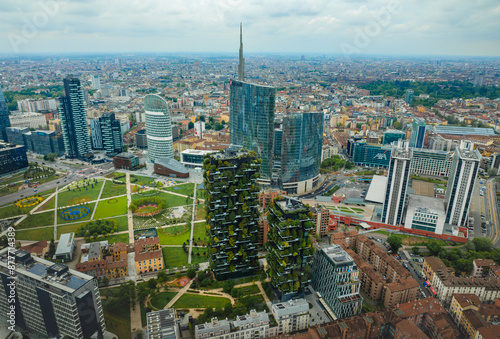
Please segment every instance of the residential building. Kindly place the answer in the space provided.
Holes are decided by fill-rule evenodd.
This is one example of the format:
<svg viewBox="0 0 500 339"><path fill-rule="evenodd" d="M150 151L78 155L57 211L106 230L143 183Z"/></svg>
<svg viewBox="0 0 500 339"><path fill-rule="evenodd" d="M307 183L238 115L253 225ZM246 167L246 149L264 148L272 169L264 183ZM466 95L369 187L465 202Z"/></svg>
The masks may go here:
<svg viewBox="0 0 500 339"><path fill-rule="evenodd" d="M158 158L173 158L173 146L171 120L167 102L161 97L155 94L147 94L144 100L144 107L146 118L146 129L148 153L149 162L153 162Z"/></svg>
<svg viewBox="0 0 500 339"><path fill-rule="evenodd" d="M74 233L65 233L60 236L59 241L57 245L56 251L53 259L60 259L64 262L65 261L71 261L73 258L73 254L75 247Z"/></svg>
<svg viewBox="0 0 500 339"><path fill-rule="evenodd" d="M180 159L181 157L180 163L185 166L189 168L201 168L204 160L205 155L208 154L215 152L215 151L206 150L202 150L186 149L188 150L183 150L180 154Z"/></svg>
<svg viewBox="0 0 500 339"><path fill-rule="evenodd" d="M90 276L70 269L65 264L55 263L36 257L31 256L28 252L21 250L10 251L6 248L0 251L0 276L3 282L0 286L0 313L4 318L15 305L15 324L21 329L44 338L60 338L65 337L81 339L102 337L106 333L106 329L97 282ZM10 284L12 265L16 274L14 304L6 297L12 294Z"/></svg>
<svg viewBox="0 0 500 339"><path fill-rule="evenodd" d="M397 146L395 146L391 153L385 197L382 215L382 222L391 225L400 225L402 222L402 218L405 206L409 175L410 175L410 165L411 153L406 142L399 141Z"/></svg>
<svg viewBox="0 0 500 339"><path fill-rule="evenodd" d="M424 143L426 128L426 123L424 119L422 118L414 118L413 120L409 146L412 148L417 148L419 149L424 147Z"/></svg>
<svg viewBox="0 0 500 339"><path fill-rule="evenodd" d="M150 312L146 314L147 324L147 339L179 339L180 335L174 308L161 310Z"/></svg>
<svg viewBox="0 0 500 339"><path fill-rule="evenodd" d="M165 176L185 178L189 177L189 172L187 168L175 159L171 158L157 158L154 162L154 170L155 174L163 175Z"/></svg>
<svg viewBox="0 0 500 339"><path fill-rule="evenodd" d="M473 262L473 270L471 275L475 277L484 277L488 276L491 267L496 266L497 266L495 262L491 259L474 259Z"/></svg>
<svg viewBox="0 0 500 339"><path fill-rule="evenodd" d="M264 190L260 191L258 196L259 202L260 207L264 210L269 207L269 206L274 199L280 196L282 196L286 195L286 191L276 190Z"/></svg>
<svg viewBox="0 0 500 339"><path fill-rule="evenodd" d="M337 319L346 318L359 314L361 311L363 300L359 293L360 289L359 272L357 266L354 262L353 258L337 244L327 247L319 248L314 255L313 269L314 273L312 281L312 286L317 293L319 293Z"/></svg>
<svg viewBox="0 0 500 339"><path fill-rule="evenodd" d="M267 246L268 253L267 258L267 262L270 268L269 273L271 280L271 285L276 291L282 302L297 297L303 297L305 289L310 283L312 276L312 271L311 267L314 250L312 245L311 232L314 232L315 224L308 216L309 211L306 206L297 199L285 196L274 199L274 203L271 207L267 218L269 222L269 230L267 234L268 241Z"/></svg>
<svg viewBox="0 0 500 339"><path fill-rule="evenodd" d="M28 167L28 161L26 153L25 147L20 145L19 146L15 146L11 144L1 143L0 141L0 175L8 173L22 169Z"/></svg>
<svg viewBox="0 0 500 339"><path fill-rule="evenodd" d="M87 114L80 82L80 80L71 76L67 76L64 80L65 95L59 98L59 115L62 125L65 152L67 158L77 158L81 160L90 160L93 156L91 149L91 144L87 121Z"/></svg>
<svg viewBox="0 0 500 339"><path fill-rule="evenodd" d="M103 148L108 156L114 155L123 152L123 142L122 137L120 120L115 119L115 113L104 113L99 119L102 138Z"/></svg>
<svg viewBox="0 0 500 339"><path fill-rule="evenodd" d="M120 242L108 246L107 241L103 242L94 242L82 245L82 261L76 265L76 270L83 273L87 274L100 280L107 276L108 279L112 279L128 276L128 267L127 244ZM105 243L104 245L107 247L111 255L107 256L103 256L101 243Z"/></svg>
<svg viewBox="0 0 500 339"><path fill-rule="evenodd" d="M423 149L413 149L412 152L411 164L410 169L411 173L418 175L432 176L437 177L443 177L448 178L450 174L451 166L452 165L453 153L449 152L442 151L438 151Z"/></svg>
<svg viewBox="0 0 500 339"><path fill-rule="evenodd" d="M92 149L97 150L102 150L103 148L103 144L102 133L99 119L89 119L90 128L91 134Z"/></svg>
<svg viewBox="0 0 500 339"><path fill-rule="evenodd" d="M311 212L316 220L315 219L316 227L314 234L317 235L322 236L327 235L330 230L330 210L327 208L323 206L319 206L315 207L311 207Z"/></svg>
<svg viewBox="0 0 500 339"><path fill-rule="evenodd" d="M446 216L445 223L455 226L465 227L469 213L469 207L472 197L481 159L479 151L473 149L473 143L462 140L460 146L455 149L448 185L446 192L445 202L446 206Z"/></svg>
<svg viewBox="0 0 500 339"><path fill-rule="evenodd" d="M159 239L156 235L155 237L150 237L138 239L135 242L135 256L136 272L140 274L159 271L163 269L164 265L162 252L159 241Z"/></svg>
<svg viewBox="0 0 500 339"><path fill-rule="evenodd" d="M445 217L446 216L443 199L429 197L411 194L408 197L408 207L406 213L406 217L404 225L405 229L413 229L426 231L435 233L436 234L443 234L444 229Z"/></svg>
<svg viewBox="0 0 500 339"><path fill-rule="evenodd" d="M273 303L271 307L271 311L278 325L278 334L285 334L304 330L308 328L310 324L309 304L304 298L290 300L285 302Z"/></svg>
<svg viewBox="0 0 500 339"><path fill-rule="evenodd" d="M231 144L241 146L245 149L255 151L262 160L261 167L261 174L258 182L266 186L271 185L273 160L274 140L274 120L275 98L276 89L272 87L248 83L243 81L231 80L230 83L230 140Z"/></svg>
<svg viewBox="0 0 500 339"><path fill-rule="evenodd" d="M208 248L210 267L218 280L250 274L258 267L257 246L259 242L258 235L259 228L258 224L259 216L257 195L259 190L255 184L259 176L260 163L253 151L247 153L229 148L223 153L214 153L207 155L203 167L204 184L206 191L205 203L208 211L207 220L210 235L208 243Z"/></svg>
<svg viewBox="0 0 500 339"><path fill-rule="evenodd" d="M55 99L48 99L36 100L30 98L22 100L18 100L17 103L18 110L22 112L31 112L48 111L57 110L57 103Z"/></svg>
<svg viewBox="0 0 500 339"><path fill-rule="evenodd" d="M116 170L117 169L121 169L134 170L138 168L139 164L139 157L131 153L123 152L124 153L120 153L113 157L113 164Z"/></svg>
<svg viewBox="0 0 500 339"><path fill-rule="evenodd" d="M212 318L211 322L195 326L195 339L211 338L222 339L231 339L235 338L244 339L261 339L269 337L269 316L265 311L259 312L252 310L249 313L241 316L237 316L236 321L220 320L220 321L216 318Z"/></svg>
<svg viewBox="0 0 500 339"><path fill-rule="evenodd" d="M0 137L3 141L7 142L7 135L5 130L6 128L11 126L11 123L9 117L9 111L7 107L6 101L2 90L0 86Z"/></svg>
<svg viewBox="0 0 500 339"><path fill-rule="evenodd" d="M280 188L290 194L300 194L317 188L319 183L322 147L324 113L292 113L283 116L282 131L283 129L280 155L281 161L281 169L279 177Z"/></svg>

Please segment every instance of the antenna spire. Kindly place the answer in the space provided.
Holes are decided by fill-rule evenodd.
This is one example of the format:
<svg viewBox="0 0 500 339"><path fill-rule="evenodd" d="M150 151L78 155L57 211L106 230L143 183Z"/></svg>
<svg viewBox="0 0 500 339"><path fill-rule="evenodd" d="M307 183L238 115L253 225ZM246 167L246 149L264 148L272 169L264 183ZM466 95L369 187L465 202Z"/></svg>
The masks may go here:
<svg viewBox="0 0 500 339"><path fill-rule="evenodd" d="M240 21L240 42L239 55L238 74L238 80L243 81L244 79L244 65L243 50L242 31L242 24Z"/></svg>

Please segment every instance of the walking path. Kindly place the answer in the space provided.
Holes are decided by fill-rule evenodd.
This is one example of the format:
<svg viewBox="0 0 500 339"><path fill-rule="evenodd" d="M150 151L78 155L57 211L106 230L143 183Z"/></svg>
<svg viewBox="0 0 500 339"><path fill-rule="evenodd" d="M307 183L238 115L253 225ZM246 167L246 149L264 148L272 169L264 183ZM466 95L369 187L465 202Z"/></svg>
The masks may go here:
<svg viewBox="0 0 500 339"><path fill-rule="evenodd" d="M54 199L54 231L53 238L55 242L58 239L57 236L57 217L58 197L58 188L56 185L56 190L54 194L55 194Z"/></svg>
<svg viewBox="0 0 500 339"><path fill-rule="evenodd" d="M188 257L188 264L191 264L192 260L193 237L194 235L194 226L196 210L196 199L193 199L192 217L191 226L190 243ZM194 195L192 196L196 197L196 183L194 186Z"/></svg>
<svg viewBox="0 0 500 339"><path fill-rule="evenodd" d="M165 309L171 308L175 303L190 287L193 282L193 280L192 280L182 288L176 295L172 300L170 300L164 308Z"/></svg>
<svg viewBox="0 0 500 339"><path fill-rule="evenodd" d="M127 197L128 221L129 243L134 243L133 220L133 217L132 212L128 207L131 203L132 201L131 196L130 175L127 171L126 175L126 179Z"/></svg>
<svg viewBox="0 0 500 339"><path fill-rule="evenodd" d="M95 204L95 206L93 210L92 215L90 219L90 220L94 220L94 217L95 213L97 210L100 199L101 201L101 197L105 184L106 184L106 180L104 180L102 186Z"/></svg>

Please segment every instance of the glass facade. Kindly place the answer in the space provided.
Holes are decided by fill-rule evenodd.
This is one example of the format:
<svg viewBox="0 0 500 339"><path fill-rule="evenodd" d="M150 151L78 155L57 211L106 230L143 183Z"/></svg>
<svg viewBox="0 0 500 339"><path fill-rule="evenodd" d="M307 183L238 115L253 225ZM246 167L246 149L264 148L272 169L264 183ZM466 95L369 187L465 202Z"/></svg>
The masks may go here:
<svg viewBox="0 0 500 339"><path fill-rule="evenodd" d="M28 166L28 161L25 148L24 146L6 147L0 144L0 175L4 174L24 168Z"/></svg>
<svg viewBox="0 0 500 339"><path fill-rule="evenodd" d="M102 138L102 144L105 151L107 155L115 155L119 153L123 152L123 143L121 133L121 128L120 121L115 119L115 113L104 113L99 119Z"/></svg>
<svg viewBox="0 0 500 339"><path fill-rule="evenodd" d="M11 126L9 118L9 112L7 107L5 98L2 90L0 86L0 138L4 140L5 141L7 141L7 136L5 128Z"/></svg>
<svg viewBox="0 0 500 339"><path fill-rule="evenodd" d="M87 112L84 103L84 97L81 88L80 80L71 76L67 76L64 80L65 96L59 97L59 113L62 125L64 144L67 158L76 158L84 160L90 160L93 156L91 150L91 143L87 121Z"/></svg>
<svg viewBox="0 0 500 339"><path fill-rule="evenodd" d="M272 168L275 130L274 129L275 89L271 87L247 83L242 81L231 80L230 85L230 138L231 144L242 146L246 149L255 151L262 160L261 169L261 181L270 183L272 174Z"/></svg>
<svg viewBox="0 0 500 339"><path fill-rule="evenodd" d="M295 113L284 116L282 128L281 169L280 182L284 190L288 191L282 184L300 182L310 180L319 175L320 171L323 128L323 122L324 118L323 113ZM305 189L306 191L312 188L312 186ZM296 192L287 192L290 193L298 193Z"/></svg>
<svg viewBox="0 0 500 339"><path fill-rule="evenodd" d="M144 100L144 105L146 120L146 128L148 151L148 157L151 162L158 158L173 158L173 146L171 120L167 102L159 96L154 94L148 94Z"/></svg>
<svg viewBox="0 0 500 339"><path fill-rule="evenodd" d="M400 140L404 140L405 138L405 133L400 131L387 131L389 132L385 132L384 135L383 144L390 144L393 142Z"/></svg>
<svg viewBox="0 0 500 339"><path fill-rule="evenodd" d="M425 136L426 126L425 120L421 118L414 118L413 120L411 136L410 137L410 144L409 146L413 148L423 148Z"/></svg>
<svg viewBox="0 0 500 339"><path fill-rule="evenodd" d="M390 161L392 149L390 146L383 146L379 144L369 144L364 141L359 141L353 145L353 161L356 165L360 166L377 167L388 167Z"/></svg>

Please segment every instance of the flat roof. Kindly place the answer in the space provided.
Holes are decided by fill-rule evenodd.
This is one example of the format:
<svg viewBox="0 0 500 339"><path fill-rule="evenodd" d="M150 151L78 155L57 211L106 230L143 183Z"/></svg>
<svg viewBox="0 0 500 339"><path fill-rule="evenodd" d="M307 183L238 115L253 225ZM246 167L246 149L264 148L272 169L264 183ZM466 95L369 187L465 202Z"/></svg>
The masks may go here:
<svg viewBox="0 0 500 339"><path fill-rule="evenodd" d="M384 202L385 194L387 183L387 177L385 176L374 175L373 177L365 198L365 201L375 202L378 203L382 203Z"/></svg>
<svg viewBox="0 0 500 339"><path fill-rule="evenodd" d="M73 249L72 247L74 240L74 233L65 233L67 234L62 234L59 240L55 255L62 254L71 253Z"/></svg>
<svg viewBox="0 0 500 339"><path fill-rule="evenodd" d="M491 128L466 127L458 126L444 126L440 125L434 127L437 134L441 134L462 135L483 135L488 136L495 135L494 130Z"/></svg>
<svg viewBox="0 0 500 339"><path fill-rule="evenodd" d="M430 182L428 182L417 180L413 180L412 183L412 188L413 188L416 195L431 197L434 197L434 184Z"/></svg>
<svg viewBox="0 0 500 339"><path fill-rule="evenodd" d="M413 194L408 194L408 206L411 208L418 208L427 209L431 212L436 213L440 213L445 214L444 203L444 199L437 198L419 195Z"/></svg>
<svg viewBox="0 0 500 339"><path fill-rule="evenodd" d="M342 264L346 263L353 262L353 260L351 256L339 245L335 244L321 249L335 264Z"/></svg>

